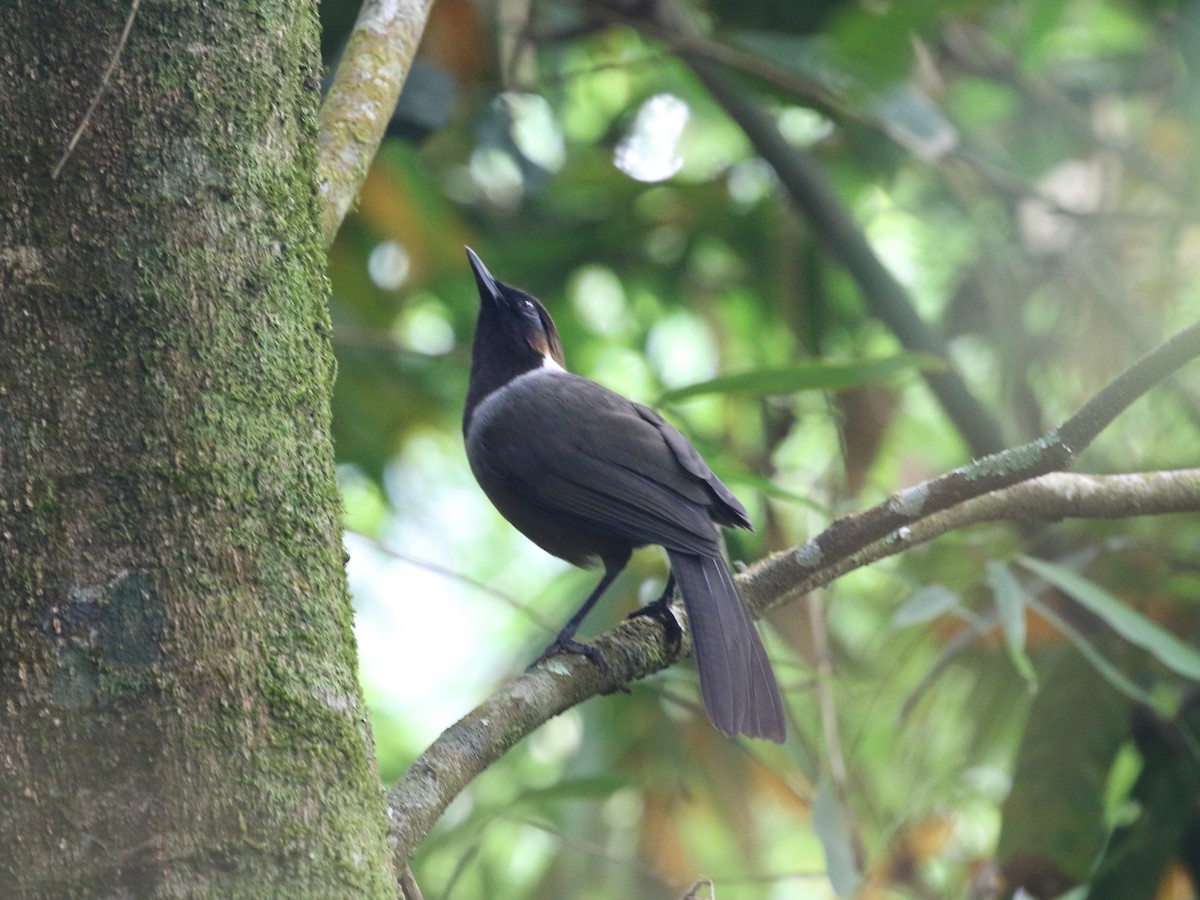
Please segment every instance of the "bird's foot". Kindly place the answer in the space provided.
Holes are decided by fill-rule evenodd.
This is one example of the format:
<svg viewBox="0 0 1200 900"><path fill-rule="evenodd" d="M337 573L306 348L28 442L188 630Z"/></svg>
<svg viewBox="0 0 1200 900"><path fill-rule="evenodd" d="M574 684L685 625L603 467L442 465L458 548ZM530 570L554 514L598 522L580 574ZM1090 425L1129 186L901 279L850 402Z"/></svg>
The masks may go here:
<svg viewBox="0 0 1200 900"><path fill-rule="evenodd" d="M591 645L576 641L569 637L560 634L527 669L527 671L532 669L551 658L561 653L572 653L583 656L596 665L606 674L609 670L609 665L603 653L597 648Z"/></svg>
<svg viewBox="0 0 1200 900"><path fill-rule="evenodd" d="M629 614L626 618L630 619L644 617L654 619L662 626L666 643L672 654L677 652L681 643L683 634L683 627L677 613L671 603L669 594L665 594L657 600Z"/></svg>

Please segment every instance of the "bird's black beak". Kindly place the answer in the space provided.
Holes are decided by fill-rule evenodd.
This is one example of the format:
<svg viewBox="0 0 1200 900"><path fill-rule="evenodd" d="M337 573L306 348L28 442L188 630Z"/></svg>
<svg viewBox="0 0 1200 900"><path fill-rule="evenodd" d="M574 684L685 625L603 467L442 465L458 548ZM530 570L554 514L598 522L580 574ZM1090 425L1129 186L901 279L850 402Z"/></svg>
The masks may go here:
<svg viewBox="0 0 1200 900"><path fill-rule="evenodd" d="M501 295L500 285L476 253L469 247L465 247L466 252L476 280L480 295L482 300L490 300L494 303L499 302Z"/></svg>

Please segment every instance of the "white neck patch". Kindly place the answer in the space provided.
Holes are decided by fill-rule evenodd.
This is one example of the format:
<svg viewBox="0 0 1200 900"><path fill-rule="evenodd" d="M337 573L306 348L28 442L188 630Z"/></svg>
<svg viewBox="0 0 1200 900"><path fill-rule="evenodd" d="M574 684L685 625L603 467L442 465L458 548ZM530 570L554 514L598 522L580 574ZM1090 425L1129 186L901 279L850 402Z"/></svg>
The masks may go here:
<svg viewBox="0 0 1200 900"><path fill-rule="evenodd" d="M526 371L485 396L475 408L466 435L469 455L476 433L487 426L514 391L522 391L528 388L531 381L543 378L556 377L567 372L553 359L546 357L543 366Z"/></svg>

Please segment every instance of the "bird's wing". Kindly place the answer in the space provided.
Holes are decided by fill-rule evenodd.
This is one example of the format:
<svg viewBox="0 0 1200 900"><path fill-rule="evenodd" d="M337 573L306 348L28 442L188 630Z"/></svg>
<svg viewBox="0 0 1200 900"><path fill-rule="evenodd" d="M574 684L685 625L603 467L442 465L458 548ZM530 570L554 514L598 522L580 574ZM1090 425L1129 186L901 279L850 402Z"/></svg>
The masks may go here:
<svg viewBox="0 0 1200 900"><path fill-rule="evenodd" d="M744 523L745 512L683 436L650 410L585 379L562 372L512 383L505 390L504 402L496 404L471 438L491 469L521 484L523 498L555 514L566 516L588 528L629 539L636 544L657 544L675 550L710 556L720 554L714 520ZM550 422L554 424L554 440L544 438Z"/></svg>
<svg viewBox="0 0 1200 900"><path fill-rule="evenodd" d="M729 489L720 481L695 448L682 433L668 423L655 411L643 405L628 401L635 408L639 416L655 427L671 451L676 461L711 491L716 502L712 504L712 517L724 525L749 529L751 525L746 510Z"/></svg>

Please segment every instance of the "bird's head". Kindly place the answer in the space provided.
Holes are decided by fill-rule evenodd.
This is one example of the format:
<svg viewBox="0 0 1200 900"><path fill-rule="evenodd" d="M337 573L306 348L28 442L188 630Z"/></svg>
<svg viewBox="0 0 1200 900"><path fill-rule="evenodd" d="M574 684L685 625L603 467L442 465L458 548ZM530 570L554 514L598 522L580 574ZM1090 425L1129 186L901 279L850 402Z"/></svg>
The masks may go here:
<svg viewBox="0 0 1200 900"><path fill-rule="evenodd" d="M565 367L561 344L553 319L543 305L531 295L496 279L473 250L466 248L480 296L480 308L475 336L473 370L480 361L480 355L506 363L501 368L507 371L510 378L529 370L543 366Z"/></svg>
<svg viewBox="0 0 1200 900"><path fill-rule="evenodd" d="M557 330L549 313L538 300L522 290L505 284L494 277L470 247L466 249L480 295L480 305L472 353L470 381L464 414L464 433L468 430L476 406L485 398L517 377L538 369L565 371L565 363Z"/></svg>

